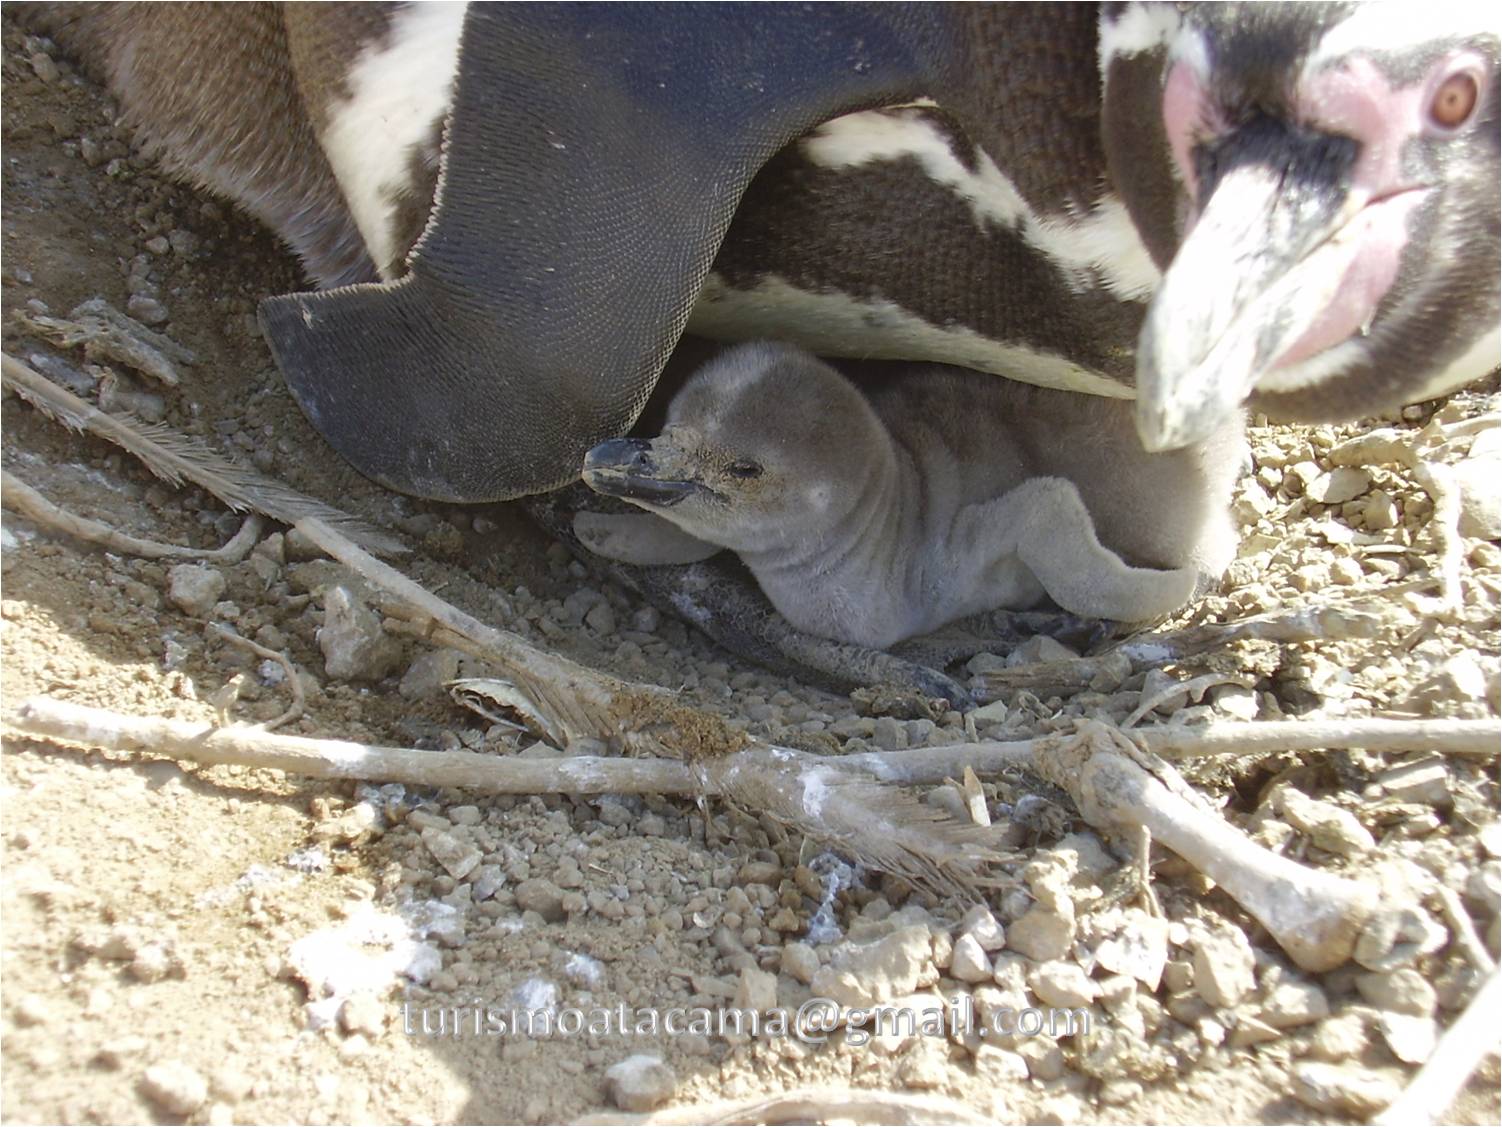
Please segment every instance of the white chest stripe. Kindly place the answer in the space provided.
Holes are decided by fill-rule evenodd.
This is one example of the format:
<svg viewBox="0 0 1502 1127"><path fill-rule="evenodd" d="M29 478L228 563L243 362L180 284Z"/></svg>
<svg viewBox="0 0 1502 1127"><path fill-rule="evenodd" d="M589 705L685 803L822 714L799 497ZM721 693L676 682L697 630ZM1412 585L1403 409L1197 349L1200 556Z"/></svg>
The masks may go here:
<svg viewBox="0 0 1502 1127"><path fill-rule="evenodd" d="M1072 289L1079 293L1103 285L1115 296L1124 300L1143 300L1151 295L1161 277L1120 200L1105 196L1085 215L1065 218L1040 216L990 158L981 152L975 172L966 168L956 157L947 140L921 110L901 108L851 114L826 122L799 143L803 155L812 163L823 168L851 168L874 162L916 158L929 178L951 189L968 204L979 226L994 224L1019 232L1022 238L1046 257Z"/></svg>
<svg viewBox="0 0 1502 1127"><path fill-rule="evenodd" d="M449 0L413 4L395 15L387 42L369 45L346 75L350 98L334 106L322 142L359 230L384 277L396 251L392 199L410 186L409 164L414 147L426 141L448 111L451 102L466 3Z"/></svg>
<svg viewBox="0 0 1502 1127"><path fill-rule="evenodd" d="M889 301L858 301L843 293L818 293L801 290L778 277L768 276L751 289L733 289L711 273L692 313L686 330L715 340L743 340L763 336L793 341L815 353L856 358L923 360L955 364L1041 386L1116 398L1132 398L1133 389L1054 354L995 341L964 327L939 327Z"/></svg>

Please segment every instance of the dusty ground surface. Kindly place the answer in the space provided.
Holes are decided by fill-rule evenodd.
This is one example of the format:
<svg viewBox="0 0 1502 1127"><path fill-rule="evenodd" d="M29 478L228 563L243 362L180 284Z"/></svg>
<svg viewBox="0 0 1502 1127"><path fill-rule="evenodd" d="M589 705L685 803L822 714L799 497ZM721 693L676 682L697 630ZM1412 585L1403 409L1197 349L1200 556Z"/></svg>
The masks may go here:
<svg viewBox="0 0 1502 1127"><path fill-rule="evenodd" d="M1095 956L1107 938L1146 934L1143 915L1117 896L1126 867L1074 819L1017 836L1036 860L1027 885L989 903L1010 940L960 921L968 908L867 872L833 901L832 934L808 935L826 884L818 846L717 805L658 799L516 799L312 783L273 772L215 769L7 737L3 760L3 1115L8 1122L563 1122L634 1102L607 1083L606 1071L632 1054L656 1054L667 1068L638 1076L638 1099L686 1104L818 1085L940 1095L1002 1120L1042 1122L1272 1122L1361 1120L1399 1089L1474 988L1478 975L1443 927L1430 951L1390 971L1301 975L1230 900L1165 856L1154 880L1169 919L1162 976L1108 971ZM506 507L462 511L391 496L344 468L309 428L282 386L252 317L258 297L299 287L296 266L264 232L136 160L106 96L7 22L4 41L3 274L6 348L109 405L132 407L400 534L414 549L401 568L480 618L621 676L664 686L763 735L850 750L964 741L959 714L912 722L862 715L853 702L744 666L625 592L596 579ZM1218 671L1247 678L1165 701L1144 723L1305 715L1497 715L1498 548L1487 538L1463 541L1463 607L1441 614L1431 500L1399 464L1336 467L1330 452L1364 428L1256 428L1256 471L1237 499L1248 540L1227 590L1193 612L1206 623L1305 605L1366 606L1380 625L1367 636L1235 644L1183 664L1056 696L1010 691L973 721L980 734L1030 735L1086 714L1120 722L1163 683ZM6 513L2 561L5 706L38 693L133 713L213 721L212 696L244 674L231 720L264 722L287 703L276 670L207 631L217 621L291 656L308 689L298 734L545 757L563 754L461 711L439 687L462 663L412 642L392 643L347 675L331 675L318 641L327 591L349 579L271 530L252 558L174 583L171 565L107 553ZM1438 758L1418 746L1403 754L1288 755L1223 764L1194 778L1228 818L1277 850L1335 871L1378 872L1454 888L1494 957L1498 953L1497 762ZM978 1037L829 1037L829 1044L696 1033L530 1038L474 1034L476 1007L799 1005L841 959L863 989L971 996L981 1011L1009 1004L1085 1006L1096 1024L1090 1035L983 1043ZM212 548L241 522L205 493L166 486L108 445L68 433L7 393L3 464L63 506L139 536ZM63 314L95 295L133 312L198 356L176 389L101 370L14 327L19 312ZM1385 420L1408 438L1497 410L1490 389ZM1022 943L1018 919L1062 894L1079 921L1055 953ZM1461 1123L1498 1121L1495 1056L1450 1114ZM997 815L1041 788L1020 775L986 782ZM1437 457L1480 453L1487 427L1463 428ZM404 966L356 983L338 975L382 954ZM442 1008L461 1017L460 1036L422 1036ZM880 940L881 958L842 949L844 940ZM957 794L939 786L926 799L950 809Z"/></svg>

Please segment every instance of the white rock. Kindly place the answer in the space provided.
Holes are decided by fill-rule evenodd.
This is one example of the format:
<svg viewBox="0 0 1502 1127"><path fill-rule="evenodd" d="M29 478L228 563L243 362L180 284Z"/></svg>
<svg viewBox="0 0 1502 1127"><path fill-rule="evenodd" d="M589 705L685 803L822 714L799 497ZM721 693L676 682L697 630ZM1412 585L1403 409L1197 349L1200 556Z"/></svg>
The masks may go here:
<svg viewBox="0 0 1502 1127"><path fill-rule="evenodd" d="M1059 961L1045 963L1035 969L1029 977L1029 984L1034 993L1047 1005L1066 1008L1086 1007L1099 996L1100 989L1077 964Z"/></svg>
<svg viewBox="0 0 1502 1127"><path fill-rule="evenodd" d="M955 941L951 957L949 971L952 977L962 982L973 984L989 981L992 976L992 967L986 953L974 935L967 933Z"/></svg>
<svg viewBox="0 0 1502 1127"><path fill-rule="evenodd" d="M1057 910L1037 903L1010 927L1007 934L1009 948L1035 960L1044 961L1059 959L1068 953L1074 941L1076 925L1071 904L1067 910Z"/></svg>
<svg viewBox="0 0 1502 1127"><path fill-rule="evenodd" d="M752 1010L763 1013L774 1009L777 1004L777 975L751 966L742 966L733 1001L734 1008Z"/></svg>
<svg viewBox="0 0 1502 1127"><path fill-rule="evenodd" d="M1389 1106L1401 1094L1398 1085L1371 1070L1304 1060L1293 1068L1293 1089L1295 1097L1307 1105L1321 1111L1342 1113L1366 1119Z"/></svg>
<svg viewBox="0 0 1502 1127"><path fill-rule="evenodd" d="M168 599L186 613L198 617L205 617L219 601L227 587L227 578L218 570L205 564L180 564L171 568L168 574Z"/></svg>
<svg viewBox="0 0 1502 1127"><path fill-rule="evenodd" d="M801 942L790 942L783 947L781 958L781 969L799 982L810 983L820 967L818 955L809 944Z"/></svg>
<svg viewBox="0 0 1502 1127"><path fill-rule="evenodd" d="M676 1087L676 1077L670 1068L657 1055L637 1054L626 1058L607 1069L605 1075L607 1091L613 1103L622 1110L639 1113L651 1111L671 1097Z"/></svg>
<svg viewBox="0 0 1502 1127"><path fill-rule="evenodd" d="M1288 980L1278 984L1263 1001L1260 1015L1263 1021L1275 1028L1284 1029L1312 1023L1329 1016L1329 1004L1321 988L1313 983Z"/></svg>
<svg viewBox="0 0 1502 1127"><path fill-rule="evenodd" d="M1437 1022L1432 1018L1384 1011L1378 1019L1378 1029L1387 1045L1398 1059L1408 1064L1422 1064L1433 1054L1438 1037L1439 1029Z"/></svg>
<svg viewBox="0 0 1502 1127"><path fill-rule="evenodd" d="M208 1084L194 1068L176 1059L161 1062L146 1069L139 1082L141 1093L172 1115L187 1116L194 1112L208 1099Z"/></svg>
<svg viewBox="0 0 1502 1127"><path fill-rule="evenodd" d="M1316 502L1326 504L1341 504L1354 499L1367 491L1371 485L1371 476L1366 470L1355 467L1342 466L1320 475L1306 488L1306 496Z"/></svg>
<svg viewBox="0 0 1502 1127"><path fill-rule="evenodd" d="M1156 993L1167 963L1169 922L1161 917L1152 916L1140 909L1134 908L1125 913L1126 923L1120 932L1101 943L1095 951L1097 965L1113 973L1130 976Z"/></svg>
<svg viewBox="0 0 1502 1127"><path fill-rule="evenodd" d="M915 925L900 929L873 943L843 945L830 963L816 971L810 986L815 995L833 1000L844 1006L865 1008L898 996L912 993L937 981L938 973L932 962L931 930L925 925Z"/></svg>
<svg viewBox="0 0 1502 1127"><path fill-rule="evenodd" d="M1402 968L1391 972L1362 974L1356 977L1356 987L1362 998L1380 1010L1425 1017L1433 1016L1437 1005L1437 996L1434 987L1421 975L1411 968Z"/></svg>
<svg viewBox="0 0 1502 1127"><path fill-rule="evenodd" d="M993 952L1005 946L1005 933L1001 924L985 905L977 905L965 915L960 927L961 934L972 936L984 952Z"/></svg>
<svg viewBox="0 0 1502 1127"><path fill-rule="evenodd" d="M441 830L428 827L421 832L422 841L428 850L455 881L462 880L478 866L483 857L481 851L471 844Z"/></svg>
<svg viewBox="0 0 1502 1127"><path fill-rule="evenodd" d="M317 632L318 645L324 655L326 675L336 680L359 681L377 681L393 672L401 660L402 652L399 644L384 633L378 616L356 598L347 586L337 585L326 590L324 597L324 624Z"/></svg>
<svg viewBox="0 0 1502 1127"><path fill-rule="evenodd" d="M1194 988L1201 998L1218 1008L1232 1008L1256 986L1256 957L1247 938L1239 927L1222 927L1199 937L1194 946Z"/></svg>
<svg viewBox="0 0 1502 1127"><path fill-rule="evenodd" d="M1278 804L1284 817L1298 830L1308 836L1314 845L1324 850L1344 856L1360 855L1376 847L1374 838L1351 812L1326 801L1314 799L1290 787L1283 787L1280 792Z"/></svg>

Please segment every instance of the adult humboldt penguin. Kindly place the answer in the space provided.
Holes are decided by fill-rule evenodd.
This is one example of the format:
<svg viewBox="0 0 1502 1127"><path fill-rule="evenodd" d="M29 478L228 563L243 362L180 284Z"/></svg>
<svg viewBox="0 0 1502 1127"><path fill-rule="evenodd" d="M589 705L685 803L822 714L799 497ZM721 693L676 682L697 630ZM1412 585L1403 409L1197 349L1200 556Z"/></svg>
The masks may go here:
<svg viewBox="0 0 1502 1127"><path fill-rule="evenodd" d="M1498 35L1480 5L847 5L66 5L36 18L104 72L129 118L174 169L240 201L294 246L324 292L270 298L261 312L277 362L319 431L363 472L403 492L462 502L546 491L574 477L587 449L632 427L685 325L718 337L781 336L823 353L949 362L1053 387L1138 398L1138 430L1150 450L1180 447L1209 435L1244 399L1282 419L1349 419L1456 388L1496 366L1498 342Z"/></svg>

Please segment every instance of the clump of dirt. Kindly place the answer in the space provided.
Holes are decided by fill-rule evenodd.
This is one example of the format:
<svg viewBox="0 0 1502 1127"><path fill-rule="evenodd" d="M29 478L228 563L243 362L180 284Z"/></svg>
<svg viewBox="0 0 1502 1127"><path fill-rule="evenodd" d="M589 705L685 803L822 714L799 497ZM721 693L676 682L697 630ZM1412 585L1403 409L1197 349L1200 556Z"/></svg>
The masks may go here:
<svg viewBox="0 0 1502 1127"><path fill-rule="evenodd" d="M942 900L823 852L774 822L715 804L632 796L515 798L310 780L8 738L4 750L4 1115L9 1122L543 1121L819 1086L941 1095L997 1118L1046 1122L1363 1121L1402 1087L1481 977L1449 929L1401 966L1301 974L1230 899L1165 855L1154 876L1165 919L1128 906L1133 868L1033 778L1003 775L981 791L1028 861L984 906ZM1458 467L1494 456L1496 395L1487 387L1360 427L1253 427L1254 472L1236 498L1245 540L1225 591L1192 612L1205 625L1326 602L1365 607L1370 627L1303 641L1246 640L1058 689L1004 687L1005 659L979 658L967 669L984 708L906 719L743 665L577 562L508 507L458 508L397 497L360 478L328 450L291 402L255 325L255 301L302 284L286 252L227 207L163 178L134 153L108 99L47 44L5 21L2 293L6 350L102 406L156 418L406 539L405 572L473 615L615 676L665 688L738 733L864 752L1028 736L1091 719L1186 724L1222 719L1498 714L1498 552L1495 528L1463 522L1459 607L1443 607L1433 502L1406 465L1351 457L1350 441L1380 424ZM287 531L271 529L242 563L177 566L107 553L6 514L0 618L5 706L39 693L136 714L258 724L280 714L290 697L281 667L222 639L213 622L290 656L308 698L296 734L544 759L571 754L461 710L442 686L484 664L383 632L362 582ZM1415 888L1450 888L1494 957L1498 948L1499 836L1495 762L1440 757L1420 747L1403 754L1286 755L1200 769L1195 781L1259 842L1325 869L1399 869ZM68 433L10 395L3 400L4 466L68 509L139 537L214 548L243 520L197 489L171 489L107 444ZM794 1009L816 999L962 1008L991 1023L1004 1013L1078 1011L1085 1024L1038 1036L959 1029L880 1033L858 1023L792 1037L720 1028L722 1011ZM172 388L21 330L13 314L61 315L97 296L195 354ZM1460 1122L1497 1121L1495 1057L1451 1113ZM940 785L922 794L928 805L968 819L963 789ZM1467 521L1487 516L1469 493Z"/></svg>

